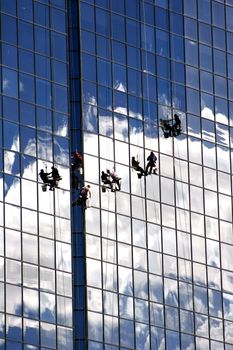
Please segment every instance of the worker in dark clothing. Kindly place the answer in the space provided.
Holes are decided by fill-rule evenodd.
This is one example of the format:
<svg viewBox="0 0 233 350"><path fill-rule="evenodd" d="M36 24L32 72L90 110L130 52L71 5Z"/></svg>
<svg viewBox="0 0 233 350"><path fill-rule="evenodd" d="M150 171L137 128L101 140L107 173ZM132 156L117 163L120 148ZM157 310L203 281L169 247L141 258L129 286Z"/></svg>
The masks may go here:
<svg viewBox="0 0 233 350"><path fill-rule="evenodd" d="M82 169L83 161L83 157L81 153L76 151L73 155L72 157L72 161L71 166L72 164L72 170L74 171L76 168L79 172L81 167Z"/></svg>
<svg viewBox="0 0 233 350"><path fill-rule="evenodd" d="M138 176L140 179L144 174L145 176L145 172L143 168L139 166L139 163L141 163L134 158L136 157L132 157L131 163L134 170L135 169L138 173L139 171Z"/></svg>
<svg viewBox="0 0 233 350"><path fill-rule="evenodd" d="M116 189L120 191L121 189L121 179L116 173L114 170L110 172L110 170L107 170L107 172L110 176L112 180L113 183L117 183L116 184L118 188Z"/></svg>
<svg viewBox="0 0 233 350"><path fill-rule="evenodd" d="M47 184L45 183L49 183L49 177L48 179L49 174L43 171L45 170L41 169L39 174L41 179L43 182L43 183Z"/></svg>
<svg viewBox="0 0 233 350"><path fill-rule="evenodd" d="M82 173L83 161L83 157L81 153L77 151L73 153L72 154L71 168L72 182L72 187L76 189L78 189L80 188L80 184L82 180L81 177Z"/></svg>
<svg viewBox="0 0 233 350"><path fill-rule="evenodd" d="M113 185L113 181L111 179L110 174L106 173L103 170L101 173L101 181L102 181L104 185L108 185L110 186L112 193L114 190Z"/></svg>
<svg viewBox="0 0 233 350"><path fill-rule="evenodd" d="M146 174L147 175L152 173L152 169L153 171L153 173L156 174L156 164L157 158L153 151L151 151L151 152L147 159L148 162L146 168L145 172Z"/></svg>
<svg viewBox="0 0 233 350"><path fill-rule="evenodd" d="M51 174L52 178L52 179L56 180L61 178L57 168L53 166L51 168L52 170L50 174Z"/></svg>
<svg viewBox="0 0 233 350"><path fill-rule="evenodd" d="M49 173L46 172L42 169L41 168L39 175L41 179L45 185L49 185L50 186L50 190L53 190L54 185L53 184L53 180L51 179L49 179ZM46 190L46 187L45 188Z"/></svg>
<svg viewBox="0 0 233 350"><path fill-rule="evenodd" d="M175 121L173 125L173 134L174 136L178 136L180 134L181 130L181 121L178 115L176 114L174 114L174 119Z"/></svg>
<svg viewBox="0 0 233 350"><path fill-rule="evenodd" d="M76 151L74 156L75 158L75 162L78 167L81 167L83 162L83 157L80 152L78 152Z"/></svg>
<svg viewBox="0 0 233 350"><path fill-rule="evenodd" d="M49 174L51 177L52 184L52 188L50 188L50 190L54 190L54 187L58 187L58 182L62 179L59 173L57 168L53 166L51 168L52 170L50 174Z"/></svg>
<svg viewBox="0 0 233 350"><path fill-rule="evenodd" d="M160 119L160 125L164 134L164 137L167 138L171 136L172 134L173 127L168 123L172 120L166 120Z"/></svg>
<svg viewBox="0 0 233 350"><path fill-rule="evenodd" d="M170 125L171 122L173 122L173 119L168 119L166 120L160 119L160 125L163 131L165 139L171 136L176 136L180 135L181 129L181 121L178 115L176 114L174 114L174 124Z"/></svg>

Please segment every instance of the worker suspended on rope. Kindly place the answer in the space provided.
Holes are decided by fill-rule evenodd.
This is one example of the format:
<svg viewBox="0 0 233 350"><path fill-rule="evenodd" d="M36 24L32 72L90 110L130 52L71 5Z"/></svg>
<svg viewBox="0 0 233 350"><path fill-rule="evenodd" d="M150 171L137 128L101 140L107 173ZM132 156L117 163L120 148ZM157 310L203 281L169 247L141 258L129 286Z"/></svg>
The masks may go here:
<svg viewBox="0 0 233 350"><path fill-rule="evenodd" d="M76 189L77 191L80 187L80 185L82 181L81 174L82 176L83 162L83 157L81 153L77 151L73 153L72 152L71 163L71 167L72 183L72 187Z"/></svg>
<svg viewBox="0 0 233 350"><path fill-rule="evenodd" d="M50 190L53 190L53 183L52 179L49 179L49 173L46 172L42 169L41 168L39 175L41 179L42 180L44 185L42 186L42 190L45 191L46 191L47 187L47 185L50 186Z"/></svg>
<svg viewBox="0 0 233 350"><path fill-rule="evenodd" d="M79 197L84 206L84 209L88 208L89 206L90 208L90 204L89 200L91 197L90 185L87 185L82 188L80 193L80 197Z"/></svg>
<svg viewBox="0 0 233 350"><path fill-rule="evenodd" d="M152 150L150 154L147 158L148 163L147 164L145 172L147 176L148 174L150 175L152 174L152 170L155 175L156 173L157 168L156 164L157 158L153 151Z"/></svg>
<svg viewBox="0 0 233 350"><path fill-rule="evenodd" d="M102 171L101 174L101 181L102 181L104 185L108 185L107 186L103 186L102 188L102 192L106 192L106 188L112 189L111 190L113 193L116 189L115 190L115 186L111 177L109 173Z"/></svg>
<svg viewBox="0 0 233 350"><path fill-rule="evenodd" d="M52 170L50 174L49 174L51 177L53 185L52 187L53 187L52 189L50 188L52 190L54 190L54 187L58 187L59 181L62 179L59 173L57 168L54 166L51 167Z"/></svg>
<svg viewBox="0 0 233 350"><path fill-rule="evenodd" d="M170 120L166 120L160 119L160 125L164 134L164 137L167 138L171 136L172 136L172 128L170 124L169 125Z"/></svg>
<svg viewBox="0 0 233 350"><path fill-rule="evenodd" d="M178 115L176 114L174 114L174 119L175 121L173 125L173 132L174 136L176 136L180 135L181 129L181 121Z"/></svg>
<svg viewBox="0 0 233 350"><path fill-rule="evenodd" d="M54 188L59 186L58 185L59 181L62 179L56 167L52 166L51 169L53 170L49 173L46 172L42 169L41 168L39 175L44 184L42 188L42 189L44 193L47 189L47 186L49 186L49 190L54 191Z"/></svg>
<svg viewBox="0 0 233 350"><path fill-rule="evenodd" d="M90 207L91 206L90 203L91 193L90 188L91 186L89 185L85 185L87 186L83 186L80 192L79 197L79 198L72 203L72 206L79 205L83 205L84 209L86 209Z"/></svg>
<svg viewBox="0 0 233 350"><path fill-rule="evenodd" d="M111 170L107 170L107 174L109 175L112 180L112 182L116 184L117 185L117 189L116 190L120 191L121 189L121 179L117 174L115 171L116 170L109 171Z"/></svg>
<svg viewBox="0 0 233 350"><path fill-rule="evenodd" d="M181 129L181 121L178 115L176 114L174 114L174 123L173 123L173 119L168 119L166 120L160 119L160 125L163 131L165 139L166 138L171 137L171 136L175 137L179 135L180 135ZM173 124L171 125L172 122Z"/></svg>
<svg viewBox="0 0 233 350"><path fill-rule="evenodd" d="M83 165L83 157L81 153L77 151L72 155L72 164L71 162L72 170L75 171L77 169L79 172Z"/></svg>
<svg viewBox="0 0 233 350"><path fill-rule="evenodd" d="M143 168L139 166L139 163L141 163L134 158L136 157L132 157L131 162L131 164L134 170L136 170L138 172L137 176L138 174L138 178L140 178L146 174L146 173Z"/></svg>

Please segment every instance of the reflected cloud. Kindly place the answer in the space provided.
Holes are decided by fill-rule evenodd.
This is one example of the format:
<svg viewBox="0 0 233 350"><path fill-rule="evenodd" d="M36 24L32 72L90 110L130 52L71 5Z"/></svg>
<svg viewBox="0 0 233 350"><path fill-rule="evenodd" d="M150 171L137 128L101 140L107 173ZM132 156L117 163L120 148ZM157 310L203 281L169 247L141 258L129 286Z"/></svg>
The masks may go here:
<svg viewBox="0 0 233 350"><path fill-rule="evenodd" d="M20 80L19 84L19 88L20 92L23 92L24 90L24 85Z"/></svg>
<svg viewBox="0 0 233 350"><path fill-rule="evenodd" d="M70 329L62 327L58 327L57 331L58 333L58 342L57 347L58 345L58 350L72 350L73 348L73 336L72 329Z"/></svg>
<svg viewBox="0 0 233 350"><path fill-rule="evenodd" d="M21 316L22 314L22 312L21 287L17 287L12 285L6 285L6 312L17 315Z"/></svg>
<svg viewBox="0 0 233 350"><path fill-rule="evenodd" d="M164 285L164 296L166 303L166 304L171 305L178 306L178 297L177 286L177 282L175 281L166 279Z"/></svg>
<svg viewBox="0 0 233 350"><path fill-rule="evenodd" d="M15 135L12 139L12 145L10 146L10 150L15 151L17 151L15 152L19 151L19 135Z"/></svg>
<svg viewBox="0 0 233 350"><path fill-rule="evenodd" d="M115 138L119 140L121 140L127 142L128 140L128 121L126 117L118 115L115 115L114 118L114 128Z"/></svg>
<svg viewBox="0 0 233 350"><path fill-rule="evenodd" d="M71 272L71 245L59 242L57 242L56 247L56 267L60 270Z"/></svg>
<svg viewBox="0 0 233 350"><path fill-rule="evenodd" d="M113 291L117 291L117 272L116 265L105 263L103 263L103 287L104 289Z"/></svg>
<svg viewBox="0 0 233 350"><path fill-rule="evenodd" d="M55 292L55 271L51 269L41 268L40 269L40 286L41 290L47 290L45 291Z"/></svg>
<svg viewBox="0 0 233 350"><path fill-rule="evenodd" d="M101 282L101 268L100 261L93 260L88 258L86 262L86 269L87 283L89 286L93 286L99 288L101 288L102 283Z"/></svg>
<svg viewBox="0 0 233 350"><path fill-rule="evenodd" d="M16 339L20 341L22 337L22 320L20 317L10 316L12 315L7 315L6 320L6 336L11 339Z"/></svg>
<svg viewBox="0 0 233 350"><path fill-rule="evenodd" d="M88 309L91 310L99 312L102 312L102 295L101 290L96 289L92 288L88 288L87 291L87 295Z"/></svg>
<svg viewBox="0 0 233 350"><path fill-rule="evenodd" d="M210 265L216 267L220 267L220 263L219 248L218 242L208 240L207 243L207 257L208 265Z"/></svg>
<svg viewBox="0 0 233 350"><path fill-rule="evenodd" d="M228 118L225 114L221 113L216 113L216 120L221 123L229 125L228 124L229 121Z"/></svg>
<svg viewBox="0 0 233 350"><path fill-rule="evenodd" d="M118 345L119 341L118 336L119 329L118 331L118 320L119 319L104 315L104 333L106 342L112 343L116 345Z"/></svg>
<svg viewBox="0 0 233 350"><path fill-rule="evenodd" d="M102 341L103 332L103 328L102 326L103 322L102 318L103 318L102 314L92 313L94 312L88 312L88 335L90 339Z"/></svg>
<svg viewBox="0 0 233 350"><path fill-rule="evenodd" d="M201 117L214 121L216 117L216 120L221 123L229 125L228 124L228 119L227 115L224 114L216 111L215 116L212 110L208 107L204 106L201 111Z"/></svg>
<svg viewBox="0 0 233 350"><path fill-rule="evenodd" d="M114 109L115 112L118 113L125 115L129 114L128 113L127 108L120 106L116 106Z"/></svg>
<svg viewBox="0 0 233 350"><path fill-rule="evenodd" d="M23 151L25 154L32 155L32 156L36 155L36 139L34 138L30 138L28 141L28 142Z"/></svg>
<svg viewBox="0 0 233 350"><path fill-rule="evenodd" d="M232 343L233 341L233 329L232 322L228 322L226 321L224 322L225 330L224 328L225 337L225 341L229 343Z"/></svg>
<svg viewBox="0 0 233 350"><path fill-rule="evenodd" d="M214 131L208 130L202 130L202 135L204 139L208 141L215 142L215 135Z"/></svg>
<svg viewBox="0 0 233 350"><path fill-rule="evenodd" d="M137 341L136 339L137 344L137 348L141 350L149 350L150 348L150 335L149 326L144 324L137 323L136 326L136 333Z"/></svg>
<svg viewBox="0 0 233 350"><path fill-rule="evenodd" d="M197 335L205 337L208 333L208 318L206 316L202 316L198 315L195 319L195 326Z"/></svg>
<svg viewBox="0 0 233 350"><path fill-rule="evenodd" d="M69 153L68 144L65 144L63 148L62 145L62 141L64 141L60 138L54 138L54 147L56 147L56 152L55 159L56 163L61 164L65 164L63 165L69 166Z"/></svg>
<svg viewBox="0 0 233 350"><path fill-rule="evenodd" d="M94 106L92 105L95 104L96 106L96 101L94 97L92 97L91 101L88 102L91 104L86 104L82 107L84 107L83 116L83 125L84 129L85 129L92 132L97 132L97 108Z"/></svg>
<svg viewBox="0 0 233 350"><path fill-rule="evenodd" d="M229 136L228 127L224 126L220 124L216 123L216 127L217 139L218 142L225 146L228 146L229 148Z"/></svg>
<svg viewBox="0 0 233 350"><path fill-rule="evenodd" d="M27 291L27 297L24 297L23 305L24 309L24 316L35 318L38 318L39 306L38 294L36 291L28 290Z"/></svg>
<svg viewBox="0 0 233 350"><path fill-rule="evenodd" d="M109 262L116 263L116 243L108 239L103 239L102 242L102 256L104 260Z"/></svg>
<svg viewBox="0 0 233 350"><path fill-rule="evenodd" d="M158 96L159 101L161 104L169 106L170 104L170 99L168 99L168 97L166 93L159 93ZM163 107L164 109L164 106Z"/></svg>
<svg viewBox="0 0 233 350"><path fill-rule="evenodd" d="M126 92L126 90L127 92L126 87L121 81L117 80L114 84L114 89L124 92Z"/></svg>
<svg viewBox="0 0 233 350"><path fill-rule="evenodd" d="M38 136L37 147L38 155L40 158L52 161L53 152L52 151L52 138L51 134L42 133L42 131Z"/></svg>
<svg viewBox="0 0 233 350"><path fill-rule="evenodd" d="M5 177L4 190L5 194L5 198L6 202L7 202L18 205L20 204L20 180L19 178L11 177Z"/></svg>
<svg viewBox="0 0 233 350"><path fill-rule="evenodd" d="M132 271L129 269L123 267L119 267L119 273L118 277L119 289L120 293L121 293L128 295L133 295L133 290L132 275Z"/></svg>
<svg viewBox="0 0 233 350"><path fill-rule="evenodd" d="M12 169L13 169L16 158L16 153L12 152L6 150L4 153L4 168L5 172L11 173L13 172ZM16 149L14 146L13 149L17 151L18 150L17 145ZM19 140L18 138L17 142L17 144Z"/></svg>
<svg viewBox="0 0 233 350"><path fill-rule="evenodd" d="M130 118L130 143L134 144L139 146L140 144L142 147L143 143L143 123L138 120L132 118L131 120Z"/></svg>
<svg viewBox="0 0 233 350"><path fill-rule="evenodd" d="M211 338L221 341L223 340L223 324L221 320L214 319L210 319L210 334Z"/></svg>
<svg viewBox="0 0 233 350"><path fill-rule="evenodd" d="M118 192L116 193L117 203L117 212L124 215L130 215L130 204L129 195L124 193Z"/></svg>
<svg viewBox="0 0 233 350"><path fill-rule="evenodd" d="M40 296L40 316L43 321L52 322L52 323L55 322L56 317L55 308L55 296L51 294L43 293L41 293Z"/></svg>
<svg viewBox="0 0 233 350"><path fill-rule="evenodd" d="M120 316L124 318L133 319L133 298L131 297L120 295L119 299L120 315Z"/></svg>
<svg viewBox="0 0 233 350"><path fill-rule="evenodd" d="M137 321L142 322L149 322L148 304L148 302L147 301L134 298L135 304L135 317Z"/></svg>
<svg viewBox="0 0 233 350"><path fill-rule="evenodd" d="M212 120L214 120L214 115L211 109L207 107L204 107L201 111L201 117Z"/></svg>
<svg viewBox="0 0 233 350"><path fill-rule="evenodd" d="M101 116L100 133L104 135L104 136L111 137L112 139L113 135L112 118L107 115L103 115L103 111L101 115Z"/></svg>
<svg viewBox="0 0 233 350"><path fill-rule="evenodd" d="M194 293L194 299L195 311L198 312L206 314L207 312L207 296L206 291L205 289L200 287L196 287Z"/></svg>
<svg viewBox="0 0 233 350"><path fill-rule="evenodd" d="M72 327L72 299L67 298L59 296L57 298L57 319L58 323L63 325L65 326Z"/></svg>
<svg viewBox="0 0 233 350"><path fill-rule="evenodd" d="M4 78L3 81L3 90L7 89L9 86L9 80L6 78Z"/></svg>
<svg viewBox="0 0 233 350"><path fill-rule="evenodd" d="M5 225L10 228L18 230L20 230L21 224L20 208L12 205L7 205L6 203L5 208ZM17 248L18 250L18 247Z"/></svg>
<svg viewBox="0 0 233 350"><path fill-rule="evenodd" d="M68 126L65 122L62 126L61 124L56 131L56 134L60 136L67 137L68 133Z"/></svg>

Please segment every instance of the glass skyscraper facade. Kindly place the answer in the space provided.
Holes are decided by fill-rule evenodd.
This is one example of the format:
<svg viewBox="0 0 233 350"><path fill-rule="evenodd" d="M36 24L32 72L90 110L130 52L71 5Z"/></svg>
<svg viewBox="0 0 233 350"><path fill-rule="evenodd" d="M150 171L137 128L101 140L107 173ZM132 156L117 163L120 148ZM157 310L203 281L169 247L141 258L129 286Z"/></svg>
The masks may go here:
<svg viewBox="0 0 233 350"><path fill-rule="evenodd" d="M232 208L233 182L233 0L0 0L0 315L0 350L233 350L233 241ZM55 191L43 191L39 171L50 172L52 166L57 167L62 178ZM122 179L121 191L102 191L101 172L114 169ZM150 151L157 155L157 173L139 178L131 163L133 156L145 170ZM172 120L175 113L180 117L182 130L179 136L165 138L159 119ZM91 186L91 208L85 209L77 202L83 184ZM73 165L75 151L83 155L82 172Z"/></svg>
<svg viewBox="0 0 233 350"><path fill-rule="evenodd" d="M79 206L73 205L74 257L74 291L75 349L108 350L142 349L147 350L233 350L233 344L233 265L232 261L233 245L232 215L233 59L233 0L228 0L85 0L81 1L70 1L70 51L72 152L81 151L84 157L83 179L85 184L90 184L92 192L92 207L84 211ZM122 179L122 191L102 193L101 188L100 173L113 167ZM147 175L138 180L137 173L131 168L131 156L135 157L144 169L151 150L157 154L157 175ZM165 138L159 124L160 119L171 119L175 113L180 116L182 131L179 136ZM73 188L73 199L79 192Z"/></svg>
<svg viewBox="0 0 233 350"><path fill-rule="evenodd" d="M72 349L72 292L70 198L68 86L67 24L67 13L66 2L62 0L41 1L23 0L0 0L1 45L0 125L0 349L11 350L26 350L53 349L68 350ZM62 177L59 187L54 191L43 192L41 187L42 183L38 175L41 168L50 173L53 164L57 167Z"/></svg>

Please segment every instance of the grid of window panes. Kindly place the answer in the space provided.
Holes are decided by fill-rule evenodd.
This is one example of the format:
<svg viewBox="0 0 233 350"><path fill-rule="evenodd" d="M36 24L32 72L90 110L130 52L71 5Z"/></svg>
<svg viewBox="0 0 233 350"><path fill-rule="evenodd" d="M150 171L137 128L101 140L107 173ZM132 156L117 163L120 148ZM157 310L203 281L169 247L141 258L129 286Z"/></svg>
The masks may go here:
<svg viewBox="0 0 233 350"><path fill-rule="evenodd" d="M86 270L89 349L130 349L233 350L233 299L232 288L233 266L231 257L233 252L232 219L232 175L233 79L233 1L193 0L133 0L80 0L80 23L83 131L85 180L92 187L92 208L86 210ZM158 174L138 179L135 171L130 167L131 157L135 156L143 167L151 150L155 151L158 157ZM122 180L122 191L101 193L100 172L114 167ZM169 119L175 112L181 117L182 133L179 137L165 139L158 125L160 118Z"/></svg>
<svg viewBox="0 0 233 350"><path fill-rule="evenodd" d="M72 298L70 211L69 156L67 81L67 55L66 4L64 0L0 0L1 45L0 125L0 287L0 349L13 350L63 349L72 350ZM52 164L57 167L62 177L59 187L52 191L42 192L42 183L38 175L41 168L50 173Z"/></svg>

